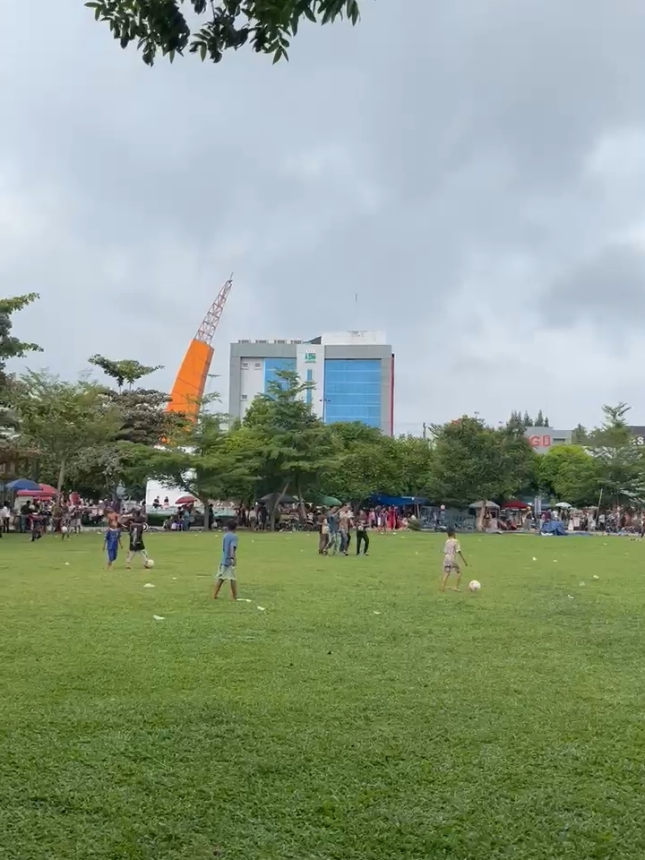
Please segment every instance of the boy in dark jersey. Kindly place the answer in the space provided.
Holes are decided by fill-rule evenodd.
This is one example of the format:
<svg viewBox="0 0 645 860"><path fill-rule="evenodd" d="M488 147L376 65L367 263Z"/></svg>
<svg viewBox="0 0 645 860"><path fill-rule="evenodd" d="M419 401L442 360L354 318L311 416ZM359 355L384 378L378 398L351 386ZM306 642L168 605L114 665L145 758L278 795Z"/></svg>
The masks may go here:
<svg viewBox="0 0 645 860"><path fill-rule="evenodd" d="M143 560L144 568L146 565L148 557L143 540L143 536L146 526L145 518L140 510L136 509L130 520L129 529L130 540L128 553L126 559L126 569L130 569L132 560L135 554L140 553Z"/></svg>

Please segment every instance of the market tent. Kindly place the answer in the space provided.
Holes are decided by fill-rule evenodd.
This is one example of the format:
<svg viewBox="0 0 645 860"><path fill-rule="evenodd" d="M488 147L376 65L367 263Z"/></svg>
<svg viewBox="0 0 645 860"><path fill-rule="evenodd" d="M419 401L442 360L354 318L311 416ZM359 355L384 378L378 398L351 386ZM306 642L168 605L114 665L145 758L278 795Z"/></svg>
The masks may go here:
<svg viewBox="0 0 645 860"><path fill-rule="evenodd" d="M542 525L541 530L541 534L560 536L567 536L568 534L561 521L557 520L547 520Z"/></svg>
<svg viewBox="0 0 645 860"><path fill-rule="evenodd" d="M26 479L20 478L7 483L6 488L12 492L19 491L40 491L41 485L36 482Z"/></svg>
<svg viewBox="0 0 645 860"><path fill-rule="evenodd" d="M314 495L310 497L307 497L306 501L311 504L318 506L329 507L336 507L342 505L342 501L332 496L320 495Z"/></svg>
<svg viewBox="0 0 645 860"><path fill-rule="evenodd" d="M193 495L187 494L178 498L175 502L175 506L179 506L188 505L196 502L197 500Z"/></svg>
<svg viewBox="0 0 645 860"><path fill-rule="evenodd" d="M16 493L16 498L29 498L42 501L51 500L56 493L56 491L52 492L39 490L21 490Z"/></svg>
<svg viewBox="0 0 645 860"><path fill-rule="evenodd" d="M485 501L481 500L473 503L469 506L469 508L478 510L482 508L490 509L499 510L499 506L494 502L490 500Z"/></svg>
<svg viewBox="0 0 645 860"><path fill-rule="evenodd" d="M506 502L502 505L502 509L507 510L525 510L530 507L527 503L517 499L513 499Z"/></svg>

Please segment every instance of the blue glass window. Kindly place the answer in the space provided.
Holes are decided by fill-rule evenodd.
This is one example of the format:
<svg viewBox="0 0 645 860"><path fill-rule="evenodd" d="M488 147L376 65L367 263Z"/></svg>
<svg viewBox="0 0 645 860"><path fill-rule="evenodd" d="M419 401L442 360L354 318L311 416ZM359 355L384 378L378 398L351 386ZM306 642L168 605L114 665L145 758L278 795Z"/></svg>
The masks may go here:
<svg viewBox="0 0 645 860"><path fill-rule="evenodd" d="M268 393L268 383L280 381L277 375L277 371L291 371L296 372L297 368L296 359L282 358L268 358L264 360L264 393Z"/></svg>
<svg viewBox="0 0 645 860"><path fill-rule="evenodd" d="M381 427L381 362L378 358L373 360L353 359L325 360L324 395L324 419L326 423L358 421L373 427Z"/></svg>

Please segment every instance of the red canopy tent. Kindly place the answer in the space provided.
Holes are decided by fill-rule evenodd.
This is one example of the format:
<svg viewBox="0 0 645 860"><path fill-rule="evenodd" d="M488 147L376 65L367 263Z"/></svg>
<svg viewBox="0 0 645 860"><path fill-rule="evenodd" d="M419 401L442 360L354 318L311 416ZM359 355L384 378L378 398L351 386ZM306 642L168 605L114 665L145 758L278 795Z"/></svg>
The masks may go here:
<svg viewBox="0 0 645 860"><path fill-rule="evenodd" d="M188 494L183 496L182 496L175 501L175 506L182 506L189 505L196 502L197 500L193 495Z"/></svg>
<svg viewBox="0 0 645 860"><path fill-rule="evenodd" d="M502 505L502 509L513 510L527 510L530 506L526 503L516 499L514 500L510 500L506 502Z"/></svg>
<svg viewBox="0 0 645 860"><path fill-rule="evenodd" d="M39 490L21 490L16 493L16 497L27 497L42 500L48 500L57 495L57 490L50 485L44 484L39 484Z"/></svg>

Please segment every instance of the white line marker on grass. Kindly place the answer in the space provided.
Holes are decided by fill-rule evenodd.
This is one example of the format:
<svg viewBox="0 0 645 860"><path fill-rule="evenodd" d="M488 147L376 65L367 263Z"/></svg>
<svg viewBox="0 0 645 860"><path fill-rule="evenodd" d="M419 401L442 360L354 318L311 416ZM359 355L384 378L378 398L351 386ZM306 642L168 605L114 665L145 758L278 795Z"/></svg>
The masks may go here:
<svg viewBox="0 0 645 860"><path fill-rule="evenodd" d="M165 617L156 615L153 615L153 619L157 621L165 620Z"/></svg>

